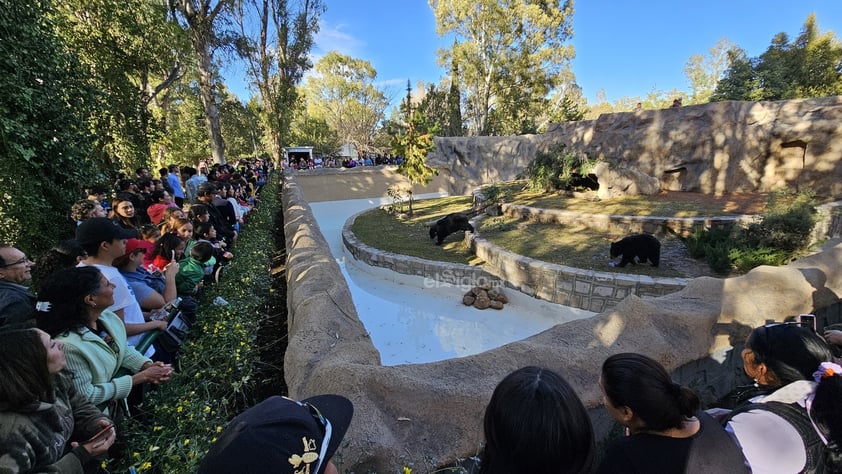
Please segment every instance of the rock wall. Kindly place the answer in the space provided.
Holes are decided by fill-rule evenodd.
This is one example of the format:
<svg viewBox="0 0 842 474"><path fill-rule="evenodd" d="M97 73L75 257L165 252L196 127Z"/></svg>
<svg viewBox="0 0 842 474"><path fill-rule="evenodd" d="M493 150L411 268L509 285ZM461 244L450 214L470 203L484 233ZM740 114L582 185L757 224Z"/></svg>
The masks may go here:
<svg viewBox="0 0 842 474"><path fill-rule="evenodd" d="M635 351L652 356L671 371L679 369L680 378L706 395L705 400L724 394L738 375L739 347L753 326L835 305L842 294L842 244L829 247L825 251L780 268L760 267L743 276L729 279L698 278L681 291L657 298L628 297L617 306L593 317L563 324L526 339L481 354L433 363L384 367L356 313L351 295L327 244L294 177L284 184L283 195L287 260L289 343L285 358L285 374L291 397L298 398L334 392L352 399L356 414L335 459L340 471L392 473L407 465L435 466L476 454L482 442L482 413L496 385L508 373L526 365L541 365L559 372L570 382L590 411L598 433L603 436L610 425L602 405L598 381L601 362L613 353Z"/></svg>
<svg viewBox="0 0 842 474"><path fill-rule="evenodd" d="M439 170L456 194L468 194L472 188L485 184L514 179L537 153L563 142L573 151L604 160L617 167L634 169L660 180L662 189L721 194L736 192L762 192L778 189L814 189L821 197L842 197L842 180L837 179L842 171L842 96L822 98L768 102L750 102L732 101L657 110L600 115L596 120L555 124L544 134L507 137L483 137L435 138L436 149L428 156L428 163Z"/></svg>

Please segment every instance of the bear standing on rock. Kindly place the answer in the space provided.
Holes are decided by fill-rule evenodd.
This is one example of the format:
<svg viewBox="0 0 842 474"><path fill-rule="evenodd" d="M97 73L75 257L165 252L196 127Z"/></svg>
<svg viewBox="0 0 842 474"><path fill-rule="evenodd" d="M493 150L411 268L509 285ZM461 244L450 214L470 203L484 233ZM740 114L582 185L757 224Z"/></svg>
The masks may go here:
<svg viewBox="0 0 842 474"><path fill-rule="evenodd" d="M437 238L436 245L441 245L444 239L450 234L460 230L474 232L474 228L469 222L468 218L464 214L458 213L450 213L431 226L429 233L431 239Z"/></svg>

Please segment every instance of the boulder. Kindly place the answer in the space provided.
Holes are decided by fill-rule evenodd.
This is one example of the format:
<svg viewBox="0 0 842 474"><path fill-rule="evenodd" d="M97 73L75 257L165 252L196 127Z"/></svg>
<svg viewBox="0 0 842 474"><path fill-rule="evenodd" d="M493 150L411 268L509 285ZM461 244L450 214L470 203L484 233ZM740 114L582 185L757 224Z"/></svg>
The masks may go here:
<svg viewBox="0 0 842 474"><path fill-rule="evenodd" d="M597 176L599 185L597 194L600 199L607 199L627 196L642 195L653 195L658 193L661 189L659 180L642 172L629 167L619 166L611 166L606 162L601 162L594 168L593 173Z"/></svg>

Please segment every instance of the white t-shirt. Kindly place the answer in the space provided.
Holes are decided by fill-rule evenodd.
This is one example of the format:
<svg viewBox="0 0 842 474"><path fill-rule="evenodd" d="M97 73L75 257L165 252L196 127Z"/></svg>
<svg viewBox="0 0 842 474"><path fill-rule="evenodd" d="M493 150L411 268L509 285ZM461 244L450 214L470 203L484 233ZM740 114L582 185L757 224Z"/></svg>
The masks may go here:
<svg viewBox="0 0 842 474"><path fill-rule="evenodd" d="M135 296L133 291L117 268L112 266L107 266L99 264L89 265L82 261L78 266L94 266L115 286L114 291L114 304L108 307L109 310L116 312L123 308L124 322L127 324L142 324L146 322L141 308ZM145 334L145 332L126 337L128 344L135 346L140 342ZM154 346L150 346L147 350L144 355L150 358L155 352Z"/></svg>

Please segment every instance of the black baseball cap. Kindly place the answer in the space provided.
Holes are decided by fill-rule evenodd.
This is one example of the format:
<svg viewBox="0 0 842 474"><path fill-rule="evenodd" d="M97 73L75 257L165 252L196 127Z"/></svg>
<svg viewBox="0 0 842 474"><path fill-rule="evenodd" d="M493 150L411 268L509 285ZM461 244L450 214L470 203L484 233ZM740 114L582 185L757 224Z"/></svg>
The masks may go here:
<svg viewBox="0 0 842 474"><path fill-rule="evenodd" d="M76 240L83 246L90 244L104 242L109 242L116 239L121 239L138 238L138 230L125 228L108 218L100 217L98 218L93 218L83 221L76 229Z"/></svg>
<svg viewBox="0 0 842 474"><path fill-rule="evenodd" d="M335 453L349 426L353 415L353 405L347 398L337 395L320 395L299 402L285 397L273 396L248 409L233 419L212 446L203 460L198 472L204 474L243 472L251 474L272 473L283 474L308 471L312 474L323 474L326 466Z"/></svg>

